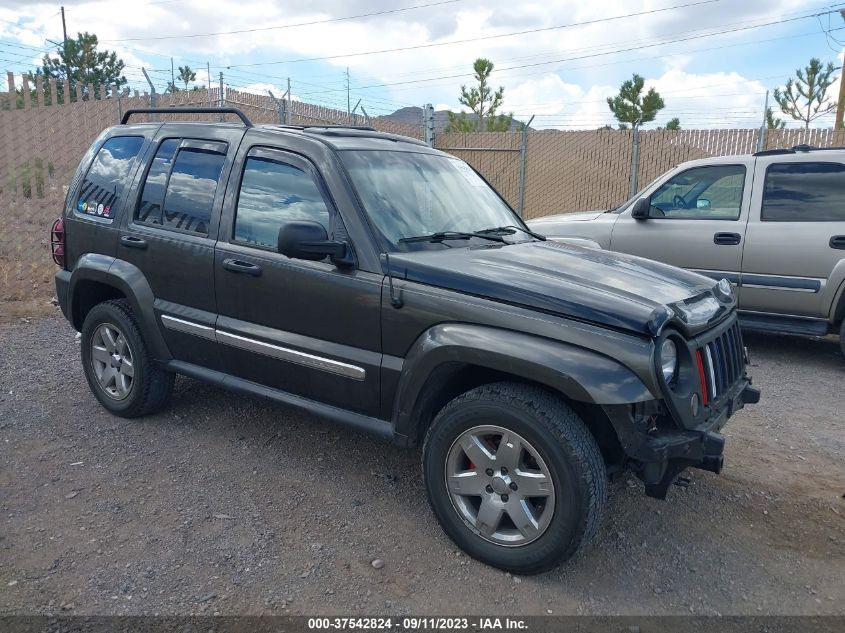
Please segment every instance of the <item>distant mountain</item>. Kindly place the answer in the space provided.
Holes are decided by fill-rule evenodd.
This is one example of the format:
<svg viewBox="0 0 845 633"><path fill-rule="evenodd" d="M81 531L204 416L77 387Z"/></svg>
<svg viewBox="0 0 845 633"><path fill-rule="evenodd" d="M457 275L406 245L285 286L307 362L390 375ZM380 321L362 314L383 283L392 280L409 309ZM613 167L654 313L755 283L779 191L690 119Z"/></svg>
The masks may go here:
<svg viewBox="0 0 845 633"><path fill-rule="evenodd" d="M423 109L419 107L404 107L388 115L384 115L378 118L382 120L388 120L407 125L414 126L421 126L423 119ZM442 134L449 122L448 114L447 110L434 111L434 117L435 135ZM511 126L510 131L517 131L521 129L520 125L517 121L513 121ZM467 113L466 118L471 121L477 121L478 117L473 113Z"/></svg>

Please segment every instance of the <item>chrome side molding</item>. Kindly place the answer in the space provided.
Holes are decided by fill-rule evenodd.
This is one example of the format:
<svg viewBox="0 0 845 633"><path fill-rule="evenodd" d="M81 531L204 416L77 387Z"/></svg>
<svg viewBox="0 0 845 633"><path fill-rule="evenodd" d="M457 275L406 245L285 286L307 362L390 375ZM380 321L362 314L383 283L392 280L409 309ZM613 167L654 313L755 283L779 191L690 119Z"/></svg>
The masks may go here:
<svg viewBox="0 0 845 633"><path fill-rule="evenodd" d="M366 370L358 366L246 337L168 315L161 315L163 326L169 329L201 337L244 350L268 356L284 361L342 376L348 378L361 381L366 378Z"/></svg>

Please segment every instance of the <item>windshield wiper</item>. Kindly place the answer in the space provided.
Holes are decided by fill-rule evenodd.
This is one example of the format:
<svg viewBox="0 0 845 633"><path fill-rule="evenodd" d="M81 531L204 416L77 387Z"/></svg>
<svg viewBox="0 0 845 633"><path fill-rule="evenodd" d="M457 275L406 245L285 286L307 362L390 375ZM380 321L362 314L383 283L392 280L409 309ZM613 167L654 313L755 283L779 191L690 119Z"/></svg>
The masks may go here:
<svg viewBox="0 0 845 633"><path fill-rule="evenodd" d="M507 243L501 236L480 232L440 231L427 235L401 238L397 241L400 243L430 242L441 242L445 240L467 240L474 237L502 243Z"/></svg>
<svg viewBox="0 0 845 633"><path fill-rule="evenodd" d="M485 229L478 232L484 234L504 234L511 235L517 231L517 230L525 233L536 239L543 241L547 239L545 236L519 226L513 225L505 225L507 226Z"/></svg>

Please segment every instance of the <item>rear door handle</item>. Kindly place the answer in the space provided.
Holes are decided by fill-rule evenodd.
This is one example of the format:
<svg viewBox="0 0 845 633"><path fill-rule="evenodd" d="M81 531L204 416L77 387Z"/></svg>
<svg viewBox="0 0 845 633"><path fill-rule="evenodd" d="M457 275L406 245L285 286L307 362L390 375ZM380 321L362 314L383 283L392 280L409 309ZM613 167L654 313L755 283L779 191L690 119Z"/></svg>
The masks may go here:
<svg viewBox="0 0 845 633"><path fill-rule="evenodd" d="M129 235L125 235L120 238L121 244L125 246L130 248L134 248L144 250L147 248L147 241L141 238L135 236Z"/></svg>
<svg viewBox="0 0 845 633"><path fill-rule="evenodd" d="M842 235L838 236L834 236L830 238L829 244L831 248L841 250L845 250L845 236Z"/></svg>
<svg viewBox="0 0 845 633"><path fill-rule="evenodd" d="M725 232L721 232L714 235L714 243L718 245L736 245L740 243L741 239L741 235L738 233Z"/></svg>
<svg viewBox="0 0 845 633"><path fill-rule="evenodd" d="M262 268L260 266L236 259L225 259L223 262L223 268L233 273L244 274L254 276L260 276L262 272Z"/></svg>

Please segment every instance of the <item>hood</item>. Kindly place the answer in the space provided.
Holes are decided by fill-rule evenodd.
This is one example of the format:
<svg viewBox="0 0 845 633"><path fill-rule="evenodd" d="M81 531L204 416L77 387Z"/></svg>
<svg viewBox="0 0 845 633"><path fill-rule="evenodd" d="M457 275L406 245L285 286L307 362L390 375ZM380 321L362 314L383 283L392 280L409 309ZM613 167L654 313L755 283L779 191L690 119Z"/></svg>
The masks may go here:
<svg viewBox="0 0 845 633"><path fill-rule="evenodd" d="M717 294L712 279L671 266L634 256L593 249L550 240L506 245L488 245L390 254L390 273L396 277L606 326L651 335L657 334L666 322L688 312L685 307L697 307L697 301L706 299L708 308L715 305L716 309L704 319L710 324L733 306L734 296ZM680 323L687 333L697 328Z"/></svg>
<svg viewBox="0 0 845 633"><path fill-rule="evenodd" d="M596 219L607 211L602 210L574 213L565 213L548 216L544 216L527 221L530 226L535 227L541 226L546 222L554 222L555 224L563 222L591 221Z"/></svg>

